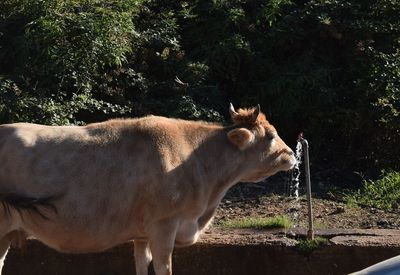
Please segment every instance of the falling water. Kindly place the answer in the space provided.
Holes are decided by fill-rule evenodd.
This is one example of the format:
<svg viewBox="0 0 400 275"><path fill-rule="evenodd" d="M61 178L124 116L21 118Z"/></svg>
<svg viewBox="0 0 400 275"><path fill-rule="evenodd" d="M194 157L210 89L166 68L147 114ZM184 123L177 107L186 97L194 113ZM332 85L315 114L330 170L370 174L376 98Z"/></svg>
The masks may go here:
<svg viewBox="0 0 400 275"><path fill-rule="evenodd" d="M299 196L299 192L300 176L301 172L300 171L300 167L302 156L302 145L299 139L297 142L295 154L296 159L296 163L293 169L292 174L293 172L292 177L290 185L290 196L298 200Z"/></svg>
<svg viewBox="0 0 400 275"><path fill-rule="evenodd" d="M297 227L299 222L298 219L299 215L299 211L301 207L299 199L299 194L300 176L301 172L300 171L300 166L302 162L303 147L299 138L297 142L295 153L296 163L294 167L291 171L291 174L288 183L288 194L291 199L288 206L288 214L291 218L294 223L294 227Z"/></svg>

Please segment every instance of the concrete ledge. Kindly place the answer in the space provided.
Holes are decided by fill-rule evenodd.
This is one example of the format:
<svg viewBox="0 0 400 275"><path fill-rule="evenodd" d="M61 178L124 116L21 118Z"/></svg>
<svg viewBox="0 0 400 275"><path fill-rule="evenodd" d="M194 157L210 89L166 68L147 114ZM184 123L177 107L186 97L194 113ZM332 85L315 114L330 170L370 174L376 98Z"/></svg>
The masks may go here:
<svg viewBox="0 0 400 275"><path fill-rule="evenodd" d="M305 230L298 230L285 233L278 231L230 230L214 230L204 235L197 245L185 248L176 249L174 253L173 266L175 275L184 274L230 274L264 274L306 275L313 274L345 274L359 270L388 258L400 255L400 231L396 230L321 230L316 234L330 239L330 243L307 254L301 253L295 249L295 239L304 235ZM36 241L29 241L24 250L11 249L7 256L4 268L4 275L41 275L46 274L67 275L119 275L134 274L133 244L128 243L102 253L93 254L71 255L58 253L42 245Z"/></svg>

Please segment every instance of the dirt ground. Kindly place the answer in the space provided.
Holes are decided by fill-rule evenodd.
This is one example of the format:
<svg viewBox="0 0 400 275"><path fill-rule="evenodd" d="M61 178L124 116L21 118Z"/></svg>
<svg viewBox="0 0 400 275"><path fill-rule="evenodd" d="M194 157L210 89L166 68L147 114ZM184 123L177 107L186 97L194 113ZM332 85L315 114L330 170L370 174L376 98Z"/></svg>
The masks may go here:
<svg viewBox="0 0 400 275"><path fill-rule="evenodd" d="M294 224L294 229L301 228L307 228L308 221L307 202L304 189L300 189L300 196L298 200L289 197L288 186L287 180L284 175L280 175L260 184L244 184L240 183L229 190L219 207L211 230L218 227L221 221L246 217L272 217L278 215L288 215ZM385 211L372 208L363 208L346 205L340 198L340 190L331 186L323 186L319 183L312 182L312 186L313 192L312 196L314 229L400 229L400 209L389 211Z"/></svg>

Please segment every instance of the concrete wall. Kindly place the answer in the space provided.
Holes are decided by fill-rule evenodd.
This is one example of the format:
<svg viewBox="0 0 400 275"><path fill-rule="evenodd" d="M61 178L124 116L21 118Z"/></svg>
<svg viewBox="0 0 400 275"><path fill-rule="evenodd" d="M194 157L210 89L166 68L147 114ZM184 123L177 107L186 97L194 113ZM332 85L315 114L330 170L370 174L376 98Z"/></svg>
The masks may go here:
<svg viewBox="0 0 400 275"><path fill-rule="evenodd" d="M225 274L229 275L262 274L308 275L319 274L323 275L344 274L358 270L383 260L400 254L400 247L369 247L334 245L330 245L320 248L308 255L301 254L292 247L288 247L276 245L217 245L199 244L187 248L177 249L174 254L173 265L174 275L185 274L195 275L200 274ZM133 244L126 244L99 254L69 255L58 253L46 247L35 241L29 241L26 248L22 250L11 249L6 259L3 274L8 275L100 275L121 275L134 274L133 249Z"/></svg>

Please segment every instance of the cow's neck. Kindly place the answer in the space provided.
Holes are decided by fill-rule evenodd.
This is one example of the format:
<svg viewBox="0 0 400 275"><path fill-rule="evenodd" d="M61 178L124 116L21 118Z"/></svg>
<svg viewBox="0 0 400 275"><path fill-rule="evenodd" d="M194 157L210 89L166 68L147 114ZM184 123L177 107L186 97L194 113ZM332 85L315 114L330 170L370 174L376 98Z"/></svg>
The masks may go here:
<svg viewBox="0 0 400 275"><path fill-rule="evenodd" d="M227 133L231 128L226 128L222 127L204 127L203 139L198 139L197 147L201 153L196 156L196 160L201 168L200 169L201 184L206 184L209 191L208 198L208 204L210 208L216 208L228 189L239 181L245 167L246 162L243 158L243 153L230 143L227 137ZM196 155L196 150L194 152Z"/></svg>

